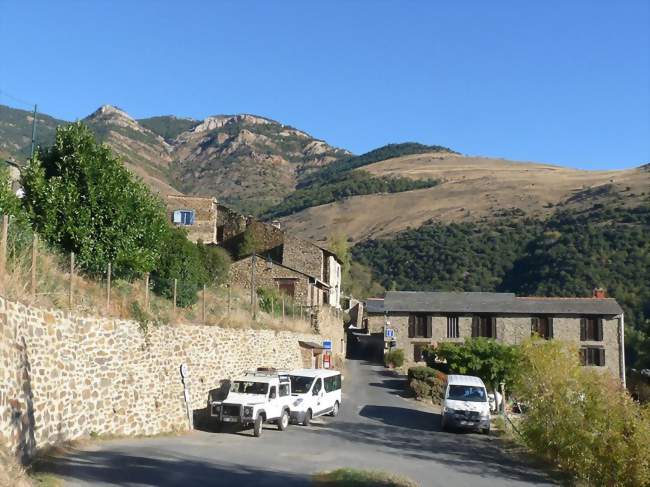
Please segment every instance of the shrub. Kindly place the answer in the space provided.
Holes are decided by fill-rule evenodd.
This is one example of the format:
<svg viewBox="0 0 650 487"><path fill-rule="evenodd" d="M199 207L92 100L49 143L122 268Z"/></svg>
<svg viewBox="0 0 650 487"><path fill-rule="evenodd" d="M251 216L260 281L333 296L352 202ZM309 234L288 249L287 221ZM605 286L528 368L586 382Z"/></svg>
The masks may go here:
<svg viewBox="0 0 650 487"><path fill-rule="evenodd" d="M395 349L388 352L384 355L384 362L386 366L392 365L396 367L401 367L404 363L405 358L404 357L404 351L400 349Z"/></svg>
<svg viewBox="0 0 650 487"><path fill-rule="evenodd" d="M231 259L230 255L225 249L218 247L206 245L201 242L197 244L203 266L206 272L208 283L213 284L218 284L226 281L227 279L231 263Z"/></svg>
<svg viewBox="0 0 650 487"><path fill-rule="evenodd" d="M177 279L177 305L181 307L187 307L197 302L197 291L206 283L208 278L202 261L198 246L186 238L185 232L179 229L169 228L165 238L162 252L158 269L152 275L153 291L166 298L173 299L173 287L174 279Z"/></svg>
<svg viewBox="0 0 650 487"><path fill-rule="evenodd" d="M556 341L530 340L522 344L522 361L516 378L515 391L528 407L520 425L523 440L534 451L591 485L650 486L650 445L647 440L650 436L650 408L637 404L611 375L580 366L576 347Z"/></svg>
<svg viewBox="0 0 650 487"><path fill-rule="evenodd" d="M415 394L416 398L420 399L427 398L431 396L431 386L426 381L415 379L409 380L409 386L413 393Z"/></svg>
<svg viewBox="0 0 650 487"><path fill-rule="evenodd" d="M410 367L407 372L407 376L409 381L413 379L424 381L429 378L435 376L437 371L432 368L424 366L417 366L413 367Z"/></svg>
<svg viewBox="0 0 650 487"><path fill-rule="evenodd" d="M432 377L429 377L426 381L430 388L430 394L432 401L436 404L441 404L445 386L446 379L446 375L442 373L439 373Z"/></svg>
<svg viewBox="0 0 650 487"><path fill-rule="evenodd" d="M260 309L268 313L272 313L274 311L277 313L280 309L282 296L277 288L265 287L261 287L257 289L257 293L259 301L259 305Z"/></svg>

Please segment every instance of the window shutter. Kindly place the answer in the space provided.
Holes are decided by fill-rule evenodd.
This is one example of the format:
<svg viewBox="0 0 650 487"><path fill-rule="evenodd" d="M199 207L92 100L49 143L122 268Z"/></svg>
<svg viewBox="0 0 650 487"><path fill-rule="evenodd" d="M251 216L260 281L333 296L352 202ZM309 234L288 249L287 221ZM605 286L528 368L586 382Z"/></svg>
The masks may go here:
<svg viewBox="0 0 650 487"><path fill-rule="evenodd" d="M193 210L191 210L189 220L189 224L192 225L194 224L195 220L195 211Z"/></svg>
<svg viewBox="0 0 650 487"><path fill-rule="evenodd" d="M427 338L431 338L432 336L432 315L431 317L430 315L426 317L426 336Z"/></svg>
<svg viewBox="0 0 650 487"><path fill-rule="evenodd" d="M549 338L553 338L554 336L554 329L553 318L548 317L548 336Z"/></svg>
<svg viewBox="0 0 650 487"><path fill-rule="evenodd" d="M602 318L598 318L597 321L597 325L596 338L599 342L603 340L603 322Z"/></svg>
<svg viewBox="0 0 650 487"><path fill-rule="evenodd" d="M182 216L181 211L178 210L173 212L173 223L182 223Z"/></svg>
<svg viewBox="0 0 650 487"><path fill-rule="evenodd" d="M494 317L490 317L491 337L491 338L496 339L497 337L497 329L496 325L497 323L497 319Z"/></svg>
<svg viewBox="0 0 650 487"><path fill-rule="evenodd" d="M587 332L586 328L587 323L586 318L581 318L580 321L580 339L581 341L585 341Z"/></svg>
<svg viewBox="0 0 650 487"><path fill-rule="evenodd" d="M414 315L409 315L408 328L408 334L409 338L413 338L415 335L415 319Z"/></svg>
<svg viewBox="0 0 650 487"><path fill-rule="evenodd" d="M479 335L479 317L477 316L473 316L472 319L472 337L478 337Z"/></svg>
<svg viewBox="0 0 650 487"><path fill-rule="evenodd" d="M539 334L539 318L535 317L532 317L531 320L531 336L534 336L535 334Z"/></svg>
<svg viewBox="0 0 650 487"><path fill-rule="evenodd" d="M599 348L598 361L598 365L600 366L604 366L605 364L605 350L606 349L602 348L600 350Z"/></svg>

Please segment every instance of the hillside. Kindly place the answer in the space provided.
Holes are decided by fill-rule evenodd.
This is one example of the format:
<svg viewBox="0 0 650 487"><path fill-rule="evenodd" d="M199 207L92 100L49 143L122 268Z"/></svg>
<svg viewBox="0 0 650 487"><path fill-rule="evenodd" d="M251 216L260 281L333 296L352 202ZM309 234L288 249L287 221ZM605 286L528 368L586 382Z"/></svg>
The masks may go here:
<svg viewBox="0 0 650 487"><path fill-rule="evenodd" d="M253 115L215 115L201 121L170 116L160 116L137 120L121 109L105 104L83 120L94 132L99 140L106 143L123 158L127 166L157 192L165 193L182 191L189 194L212 195L244 212L256 213L283 200L305 176L333 161L351 156L348 151L335 148L297 129L266 118ZM13 159L24 165L28 157L31 138L31 112L0 106L0 158ZM39 113L37 128L37 142L45 146L52 144L56 126L66 122Z"/></svg>
<svg viewBox="0 0 650 487"><path fill-rule="evenodd" d="M375 194L356 196L332 203L307 209L283 218L284 226L306 238L324 241L332 231L346 235L353 243L369 238L388 237L408 228L416 228L432 220L444 222L469 222L493 218L506 213L544 218L552 214L558 206L579 209L599 201L622 200L627 207L637 205L650 190L650 172L646 167L614 171L586 171L545 164L512 161L480 157L470 157L449 153L429 153L409 155L390 159L363 166L363 170L377 177L399 176L419 180L436 180L439 184L429 188L390 194Z"/></svg>

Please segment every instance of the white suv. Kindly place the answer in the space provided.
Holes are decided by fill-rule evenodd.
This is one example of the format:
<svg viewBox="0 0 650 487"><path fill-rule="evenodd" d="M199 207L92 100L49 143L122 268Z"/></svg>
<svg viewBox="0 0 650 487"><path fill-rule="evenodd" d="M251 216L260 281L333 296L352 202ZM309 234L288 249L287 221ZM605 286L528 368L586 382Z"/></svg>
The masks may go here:
<svg viewBox="0 0 650 487"><path fill-rule="evenodd" d="M261 436L264 423L275 423L280 431L284 431L289 425L291 396L291 383L288 376L272 372L262 372L258 371L247 374L232 381L227 397L221 401L209 399L210 416L216 420L219 426L227 424L238 425L248 427L253 426L253 432L256 437Z"/></svg>
<svg viewBox="0 0 650 487"><path fill-rule="evenodd" d="M298 369L290 372L289 376L291 381L293 401L291 405L291 421L308 426L312 418L326 414L333 416L338 415L342 399L341 394L341 386L342 378L340 372L332 370L320 369Z"/></svg>

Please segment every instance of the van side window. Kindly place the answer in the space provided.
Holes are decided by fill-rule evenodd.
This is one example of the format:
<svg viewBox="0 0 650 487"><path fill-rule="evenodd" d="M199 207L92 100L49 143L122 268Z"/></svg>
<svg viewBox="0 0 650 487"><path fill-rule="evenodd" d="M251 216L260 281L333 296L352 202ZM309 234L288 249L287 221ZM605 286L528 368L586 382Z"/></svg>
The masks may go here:
<svg viewBox="0 0 650 487"><path fill-rule="evenodd" d="M279 386L279 396L282 397L289 396L289 384L283 383L282 382Z"/></svg>
<svg viewBox="0 0 650 487"><path fill-rule="evenodd" d="M329 377L324 379L324 383L325 391L329 393L329 392L333 392L341 389L341 376L339 375L334 375L336 376Z"/></svg>
<svg viewBox="0 0 650 487"><path fill-rule="evenodd" d="M322 381L319 377L315 383L313 387L313 393L317 393L321 391L322 387Z"/></svg>

